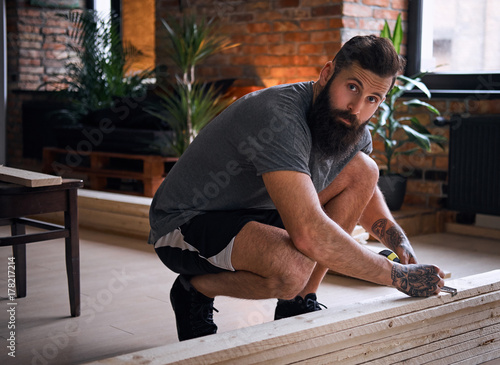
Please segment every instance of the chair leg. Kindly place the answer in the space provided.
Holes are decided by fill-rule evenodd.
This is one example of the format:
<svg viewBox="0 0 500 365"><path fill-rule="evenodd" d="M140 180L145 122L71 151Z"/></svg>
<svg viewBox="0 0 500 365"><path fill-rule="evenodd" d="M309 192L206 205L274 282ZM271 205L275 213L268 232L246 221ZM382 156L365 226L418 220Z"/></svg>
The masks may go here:
<svg viewBox="0 0 500 365"><path fill-rule="evenodd" d="M15 266L16 294L18 298L26 297L27 288L26 281L26 244L20 244L12 246L13 255L15 260ZM11 233L14 237L14 235L24 235L26 232L25 225L14 221L11 226Z"/></svg>
<svg viewBox="0 0 500 365"><path fill-rule="evenodd" d="M71 317L78 317L81 311L80 304L80 272L79 249L78 211L77 208L77 190L75 189L68 190L69 199L69 209L65 213L65 228L69 230L69 235L65 240L66 266L69 294Z"/></svg>

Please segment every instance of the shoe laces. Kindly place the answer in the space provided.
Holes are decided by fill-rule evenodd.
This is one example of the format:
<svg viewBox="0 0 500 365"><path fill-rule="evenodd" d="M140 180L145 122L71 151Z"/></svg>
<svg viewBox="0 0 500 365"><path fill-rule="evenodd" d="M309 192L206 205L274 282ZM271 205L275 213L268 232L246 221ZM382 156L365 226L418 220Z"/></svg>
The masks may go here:
<svg viewBox="0 0 500 365"><path fill-rule="evenodd" d="M324 304L320 303L316 300L306 296L305 301L305 306L309 309L307 310L316 311L321 310L321 307L328 309L327 308Z"/></svg>
<svg viewBox="0 0 500 365"><path fill-rule="evenodd" d="M213 306L213 302L206 303L192 303L190 310L191 318L191 324L194 332L199 332L205 329L213 328L215 325L213 321L213 311L220 312Z"/></svg>

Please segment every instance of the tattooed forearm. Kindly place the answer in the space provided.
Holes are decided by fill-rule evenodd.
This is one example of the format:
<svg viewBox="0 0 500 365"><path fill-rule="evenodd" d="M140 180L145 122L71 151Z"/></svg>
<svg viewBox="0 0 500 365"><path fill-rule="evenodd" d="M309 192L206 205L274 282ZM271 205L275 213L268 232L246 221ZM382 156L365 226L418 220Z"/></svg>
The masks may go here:
<svg viewBox="0 0 500 365"><path fill-rule="evenodd" d="M394 250L403 243L406 239L406 237L400 229L396 226L391 226L386 232L386 242L387 246L393 250Z"/></svg>
<svg viewBox="0 0 500 365"><path fill-rule="evenodd" d="M379 219L373 224L371 228L374 234L381 240L382 240L385 234L385 228L387 224L388 219Z"/></svg>
<svg viewBox="0 0 500 365"><path fill-rule="evenodd" d="M410 296L426 297L431 295L436 291L440 278L437 272L437 268L429 265L394 265L391 274L392 284L400 291Z"/></svg>
<svg viewBox="0 0 500 365"><path fill-rule="evenodd" d="M388 248L394 250L403 243L407 240L406 237L402 231L397 225L393 225L386 229L388 224L389 220L384 218L376 221L371 227L372 231L381 242L385 243Z"/></svg>

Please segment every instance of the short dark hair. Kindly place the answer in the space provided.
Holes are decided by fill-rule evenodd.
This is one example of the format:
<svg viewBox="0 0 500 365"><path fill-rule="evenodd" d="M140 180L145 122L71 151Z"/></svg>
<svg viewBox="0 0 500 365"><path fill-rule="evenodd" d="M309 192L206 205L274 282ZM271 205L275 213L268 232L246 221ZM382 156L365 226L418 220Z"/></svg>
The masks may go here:
<svg viewBox="0 0 500 365"><path fill-rule="evenodd" d="M398 74L403 72L406 65L406 60L397 53L392 43L389 39L380 37L373 35L355 36L345 43L333 60L335 65L334 74L338 74L343 69L352 65L353 63L358 62L361 67L368 70L381 77L393 77L392 88Z"/></svg>

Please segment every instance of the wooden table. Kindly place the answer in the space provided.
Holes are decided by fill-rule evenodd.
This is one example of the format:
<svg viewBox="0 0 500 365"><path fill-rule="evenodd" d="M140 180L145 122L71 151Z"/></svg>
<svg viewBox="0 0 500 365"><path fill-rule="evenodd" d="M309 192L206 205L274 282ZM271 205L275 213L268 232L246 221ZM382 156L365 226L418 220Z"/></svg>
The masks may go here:
<svg viewBox="0 0 500 365"><path fill-rule="evenodd" d="M10 225L12 236L0 237L0 246L12 246L15 263L15 280L17 297L21 298L26 296L26 244L60 238L65 238L65 251L71 316L76 317L80 315L80 277L79 254L78 214L77 203L77 189L83 186L82 180L64 179L61 185L38 187L27 187L15 184L0 182L0 225ZM24 217L53 212L64 212L64 226L47 223ZM31 233L26 233L26 225L43 229L43 232Z"/></svg>

